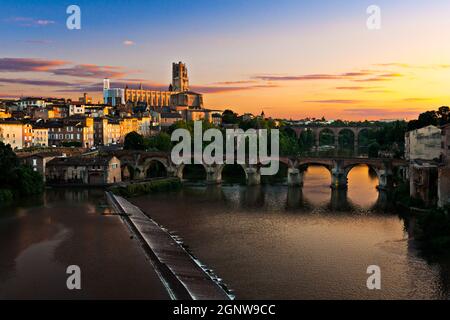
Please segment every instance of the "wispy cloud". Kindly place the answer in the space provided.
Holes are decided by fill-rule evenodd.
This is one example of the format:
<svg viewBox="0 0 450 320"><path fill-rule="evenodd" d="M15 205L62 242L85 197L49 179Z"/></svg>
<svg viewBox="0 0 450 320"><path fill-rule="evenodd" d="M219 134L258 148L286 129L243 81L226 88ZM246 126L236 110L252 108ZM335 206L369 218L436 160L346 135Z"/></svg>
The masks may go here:
<svg viewBox="0 0 450 320"><path fill-rule="evenodd" d="M69 82L53 80L37 80L29 79L17 78L13 79L9 78L0 78L0 83L11 84L33 85L36 86L72 86L75 84Z"/></svg>
<svg viewBox="0 0 450 320"><path fill-rule="evenodd" d="M375 89L379 87L375 87L357 86L342 86L340 87L336 87L337 90L342 90L357 91L361 91Z"/></svg>
<svg viewBox="0 0 450 320"><path fill-rule="evenodd" d="M26 43L33 44L45 45L53 43L53 41L51 40L42 40L39 39L35 40L27 40L23 41Z"/></svg>
<svg viewBox="0 0 450 320"><path fill-rule="evenodd" d="M332 104L352 104L365 102L361 100L355 100L347 99L349 100L343 99L331 99L327 100L307 100L303 102L309 103L313 103Z"/></svg>
<svg viewBox="0 0 450 320"><path fill-rule="evenodd" d="M134 41L130 40L125 40L124 42L123 40L123 45L128 46L132 46L136 44Z"/></svg>
<svg viewBox="0 0 450 320"><path fill-rule="evenodd" d="M448 69L450 68L450 64L438 64L418 65L410 64L406 63L394 62L391 62L387 63L375 64L375 66L388 67L392 67L410 69Z"/></svg>
<svg viewBox="0 0 450 320"><path fill-rule="evenodd" d="M76 65L72 67L66 68L62 68L51 70L52 73L56 75L61 75L78 77L93 78L117 78L126 76L127 72L122 67L106 66L102 66L91 64L83 64L79 65Z"/></svg>
<svg viewBox="0 0 450 320"><path fill-rule="evenodd" d="M27 58L0 58L0 72L47 72L53 69L53 68L68 64L68 61L58 60L50 60Z"/></svg>
<svg viewBox="0 0 450 320"><path fill-rule="evenodd" d="M17 25L25 27L42 26L48 26L56 23L54 22L56 21L45 19L37 19L29 17L14 17L10 18L4 20L7 22L17 24Z"/></svg>
<svg viewBox="0 0 450 320"><path fill-rule="evenodd" d="M403 75L399 73L387 73L385 74L380 74L373 77L361 79L355 79L352 81L359 82L372 82L389 81L396 78L403 77Z"/></svg>
<svg viewBox="0 0 450 320"><path fill-rule="evenodd" d="M357 72L349 72L333 74L317 74L295 75L257 75L252 77L252 79L267 81L304 81L327 80L348 80L361 82L384 81L390 80L390 79L403 76L399 73L388 73L380 71L368 70L362 70Z"/></svg>
<svg viewBox="0 0 450 320"><path fill-rule="evenodd" d="M239 80L235 81L225 81L212 83L212 85L235 85L252 84L258 82L255 80Z"/></svg>
<svg viewBox="0 0 450 320"><path fill-rule="evenodd" d="M408 117L415 116L421 112L419 109L411 109L413 108L394 110L390 109L378 108L351 108L349 109L344 109L342 112L345 114L352 116L359 116L369 118L377 117L378 118L401 117Z"/></svg>
<svg viewBox="0 0 450 320"><path fill-rule="evenodd" d="M432 100L428 98L406 98L401 101L408 102L420 102Z"/></svg>

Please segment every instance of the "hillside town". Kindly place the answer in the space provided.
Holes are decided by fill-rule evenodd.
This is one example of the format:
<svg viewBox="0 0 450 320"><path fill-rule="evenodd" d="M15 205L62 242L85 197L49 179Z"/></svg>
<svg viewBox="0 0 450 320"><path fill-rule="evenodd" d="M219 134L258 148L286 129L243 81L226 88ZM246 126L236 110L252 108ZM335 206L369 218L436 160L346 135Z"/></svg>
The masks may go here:
<svg viewBox="0 0 450 320"><path fill-rule="evenodd" d="M145 136L166 129L176 122L182 120L188 121L205 120L220 125L222 111L212 110L204 108L202 94L189 91L189 82L186 65L180 62L173 64L173 72L172 81L167 91L144 90L141 85L138 89L122 88L110 88L110 79L104 79L103 103L93 103L93 99L86 93L76 101L70 99L29 97L9 100L4 99L0 100L0 141L10 145L15 150L33 147L78 147L90 149L102 146L121 144L127 134L134 131Z"/></svg>

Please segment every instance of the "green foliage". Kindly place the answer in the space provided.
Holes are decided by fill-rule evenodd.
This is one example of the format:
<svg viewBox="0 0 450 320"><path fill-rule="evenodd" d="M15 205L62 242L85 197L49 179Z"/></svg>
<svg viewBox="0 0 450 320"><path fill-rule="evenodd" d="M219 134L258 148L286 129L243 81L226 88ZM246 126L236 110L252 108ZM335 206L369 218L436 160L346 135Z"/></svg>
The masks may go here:
<svg viewBox="0 0 450 320"><path fill-rule="evenodd" d="M374 142L370 144L368 148L368 153L369 157L378 157L379 149L380 151L380 145L376 142Z"/></svg>
<svg viewBox="0 0 450 320"><path fill-rule="evenodd" d="M416 238L423 243L425 247L438 251L450 248L450 216L449 212L450 206L445 208L437 208L432 210L427 213L420 214L417 216L416 233L417 234Z"/></svg>
<svg viewBox="0 0 450 320"><path fill-rule="evenodd" d="M419 115L418 120L413 120L408 123L408 131L419 129L430 125L439 126L449 123L450 117L450 108L446 106L442 106L436 111L427 111Z"/></svg>
<svg viewBox="0 0 450 320"><path fill-rule="evenodd" d="M26 196L36 194L42 193L44 188L43 177L37 172L33 171L31 167L19 164L19 160L9 145L6 145L0 141L0 185L2 188L0 191L0 205L9 201L14 197Z"/></svg>
<svg viewBox="0 0 450 320"><path fill-rule="evenodd" d="M225 124L237 124L239 120L238 117L237 113L236 113L231 110L225 110L222 114L222 123Z"/></svg>
<svg viewBox="0 0 450 320"><path fill-rule="evenodd" d="M295 135L294 136L283 130L281 131L280 132L279 138L280 154L282 156L286 156L299 155L300 153L300 146Z"/></svg>
<svg viewBox="0 0 450 320"><path fill-rule="evenodd" d="M181 183L179 179L172 178L170 179L158 180L147 182L130 184L125 187L114 187L110 190L115 194L127 197L131 197L154 193L158 192L162 192L174 190L177 190L181 188Z"/></svg>
<svg viewBox="0 0 450 320"><path fill-rule="evenodd" d="M44 184L42 176L37 172L33 171L31 167L27 166L21 166L16 169L16 175L17 179L15 183L14 182L15 189L19 191L21 196L28 195L39 194L43 192L44 188Z"/></svg>
<svg viewBox="0 0 450 320"><path fill-rule="evenodd" d="M124 149L127 150L145 150L144 140L143 136L134 131L129 133L125 136L124 143Z"/></svg>
<svg viewBox="0 0 450 320"><path fill-rule="evenodd" d="M0 207L11 202L12 202L14 196L12 192L10 190L6 189L0 189Z"/></svg>
<svg viewBox="0 0 450 320"><path fill-rule="evenodd" d="M163 132L159 134L145 139L144 140L144 144L147 150L155 150L165 152L170 152L172 147L172 144L170 135L166 133Z"/></svg>

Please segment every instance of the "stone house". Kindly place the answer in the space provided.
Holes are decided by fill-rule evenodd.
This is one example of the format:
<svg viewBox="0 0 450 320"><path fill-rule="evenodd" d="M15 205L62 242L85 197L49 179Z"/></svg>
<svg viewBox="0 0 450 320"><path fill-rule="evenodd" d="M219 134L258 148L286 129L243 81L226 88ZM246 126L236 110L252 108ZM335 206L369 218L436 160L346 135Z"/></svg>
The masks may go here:
<svg viewBox="0 0 450 320"><path fill-rule="evenodd" d="M120 160L114 156L108 156L106 157L82 157L60 158L55 158L47 163L46 177L46 181L51 184L70 184L101 185L107 185L121 182L121 171Z"/></svg>

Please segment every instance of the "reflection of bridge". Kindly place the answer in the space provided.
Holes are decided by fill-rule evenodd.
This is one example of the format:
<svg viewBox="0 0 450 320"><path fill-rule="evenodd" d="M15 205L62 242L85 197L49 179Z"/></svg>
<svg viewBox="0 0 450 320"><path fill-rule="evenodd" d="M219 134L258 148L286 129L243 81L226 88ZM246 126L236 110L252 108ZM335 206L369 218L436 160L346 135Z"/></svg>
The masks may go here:
<svg viewBox="0 0 450 320"><path fill-rule="evenodd" d="M353 136L353 141L355 154L359 149L359 137L361 132L366 131L377 129L377 127L364 127L350 126L334 127L330 126L320 127L308 126L295 126L291 127L295 132L298 139L301 137L302 133L307 132L312 132L314 139L316 148L320 147L320 137L323 132L327 132L331 133L334 137L334 143L336 150L339 146L339 136L342 132L347 131L352 132Z"/></svg>
<svg viewBox="0 0 450 320"><path fill-rule="evenodd" d="M355 158L324 158L284 157L280 159L280 167L284 166L287 172L287 181L290 186L302 186L303 182L304 174L309 166L314 165L322 166L329 170L331 177L331 187L336 189L341 188L345 189L347 186L347 177L352 168L359 165L367 165L375 171L378 177L380 189L389 189L392 185L392 181L397 169L403 169L406 165L406 161L395 159ZM187 165L176 165L172 162L168 153L161 153L137 151L119 151L114 153L121 160L122 174L123 180L131 179L136 180L145 179L149 174L156 163L163 167L166 175L178 177L183 180L184 169ZM210 184L217 184L222 182L222 175L223 169L229 164L215 164L211 165L201 164L206 172L206 182ZM261 175L260 171L261 165L241 165L248 185L257 185L261 183Z"/></svg>

